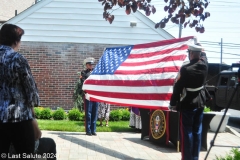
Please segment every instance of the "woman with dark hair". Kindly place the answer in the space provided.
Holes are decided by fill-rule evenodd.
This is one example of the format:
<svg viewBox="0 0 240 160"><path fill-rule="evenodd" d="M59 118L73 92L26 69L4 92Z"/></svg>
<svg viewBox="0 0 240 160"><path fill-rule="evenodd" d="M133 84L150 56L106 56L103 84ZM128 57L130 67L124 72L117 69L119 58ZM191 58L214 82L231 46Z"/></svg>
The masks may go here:
<svg viewBox="0 0 240 160"><path fill-rule="evenodd" d="M22 35L24 34L24 30L19 27L15 25L9 24L4 24L0 31L0 154L4 153L8 156L10 143L11 145L12 143L17 153L21 156L20 159L23 159L23 156L29 155L34 153L35 139L34 135L34 131L32 121L34 117L34 112L33 107L38 106L39 104L39 97L37 88L28 63L24 56L17 52L20 46L21 40ZM0 157L1 159L6 157Z"/></svg>

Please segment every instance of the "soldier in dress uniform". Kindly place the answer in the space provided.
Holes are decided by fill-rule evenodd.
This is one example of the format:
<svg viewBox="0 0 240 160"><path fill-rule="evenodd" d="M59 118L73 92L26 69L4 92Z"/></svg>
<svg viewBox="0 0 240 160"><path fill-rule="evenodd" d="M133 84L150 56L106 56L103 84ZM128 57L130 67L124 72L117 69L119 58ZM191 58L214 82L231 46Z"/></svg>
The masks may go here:
<svg viewBox="0 0 240 160"><path fill-rule="evenodd" d="M98 108L98 102L90 101L86 92L85 94L85 99L84 103L85 107L85 113L86 131L86 135L90 135L88 136L95 135L96 137L96 127ZM92 65L94 64L94 58L90 58L92 57L85 59L83 64L86 69L81 72L81 80L82 84L83 84L85 80L89 77L93 69Z"/></svg>
<svg viewBox="0 0 240 160"><path fill-rule="evenodd" d="M183 66L180 71L180 76L175 84L169 107L170 110L176 110L176 109L180 111L180 126L181 144L182 160L199 160L199 153L201 148L201 144L202 122L203 116L204 104L206 100L205 91L203 86L206 80L208 69L208 64L206 54L202 51L202 47L198 45L189 45L188 51L189 53L189 57L190 63Z"/></svg>

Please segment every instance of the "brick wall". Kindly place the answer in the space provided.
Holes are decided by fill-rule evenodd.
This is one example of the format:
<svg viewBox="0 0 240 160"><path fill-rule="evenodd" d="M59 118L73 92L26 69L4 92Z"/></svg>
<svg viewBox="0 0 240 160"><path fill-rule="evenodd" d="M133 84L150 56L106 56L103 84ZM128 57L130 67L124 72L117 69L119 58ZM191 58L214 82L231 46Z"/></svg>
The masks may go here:
<svg viewBox="0 0 240 160"><path fill-rule="evenodd" d="M68 110L72 108L73 106L72 96L75 85L78 78L77 72L80 72L83 68L82 64L84 59L88 57L94 57L97 63L102 54L105 47L111 46L102 44L85 44L63 43L27 42L22 42L20 52L27 58L30 65L31 69L39 90L41 106L45 107L48 106L52 108L61 107ZM117 45L110 45L115 47Z"/></svg>

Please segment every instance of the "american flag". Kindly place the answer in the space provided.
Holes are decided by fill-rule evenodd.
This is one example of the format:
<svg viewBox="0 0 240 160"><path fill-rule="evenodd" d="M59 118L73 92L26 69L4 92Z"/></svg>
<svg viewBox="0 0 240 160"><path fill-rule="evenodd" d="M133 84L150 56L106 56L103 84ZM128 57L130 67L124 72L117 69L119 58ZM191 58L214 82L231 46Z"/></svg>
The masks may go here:
<svg viewBox="0 0 240 160"><path fill-rule="evenodd" d="M184 38L167 40L145 44L133 45L118 47L106 48L103 55L89 77L84 83L83 88L89 95L91 101L106 102L106 103L115 104L123 106L134 106L143 108L162 109L167 109L173 90L174 81L179 71L179 70L187 56L186 48L188 48L188 44L193 42L194 37L186 37Z"/></svg>

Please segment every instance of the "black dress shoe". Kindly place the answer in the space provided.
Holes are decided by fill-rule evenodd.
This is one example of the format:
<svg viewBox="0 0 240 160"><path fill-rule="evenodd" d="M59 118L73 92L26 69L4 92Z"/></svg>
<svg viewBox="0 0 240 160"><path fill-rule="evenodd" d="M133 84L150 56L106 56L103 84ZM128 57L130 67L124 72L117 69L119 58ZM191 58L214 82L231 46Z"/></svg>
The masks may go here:
<svg viewBox="0 0 240 160"><path fill-rule="evenodd" d="M97 136L97 134L96 133L92 133L92 135Z"/></svg>
<svg viewBox="0 0 240 160"><path fill-rule="evenodd" d="M85 133L87 134L85 135L92 136L92 134L90 133Z"/></svg>

